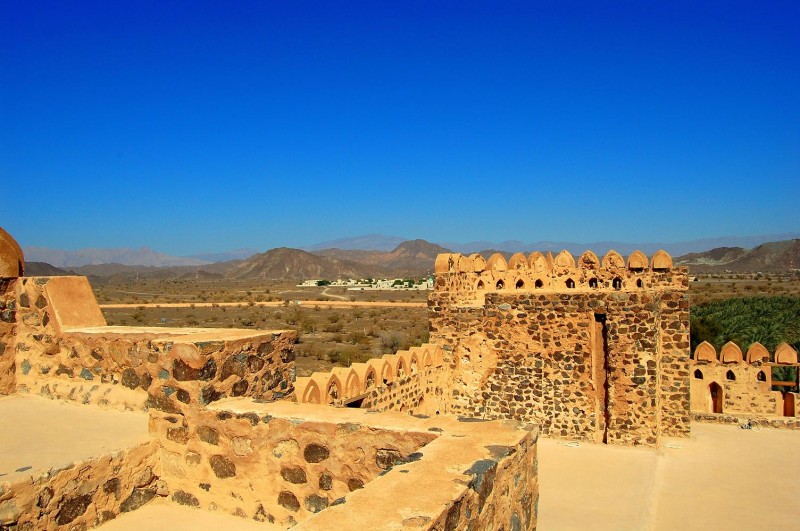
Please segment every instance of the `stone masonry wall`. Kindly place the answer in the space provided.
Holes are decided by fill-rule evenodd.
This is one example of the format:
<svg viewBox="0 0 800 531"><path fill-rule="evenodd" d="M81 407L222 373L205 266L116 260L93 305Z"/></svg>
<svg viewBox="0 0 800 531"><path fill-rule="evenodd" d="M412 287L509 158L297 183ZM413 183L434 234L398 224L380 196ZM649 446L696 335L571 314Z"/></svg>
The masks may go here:
<svg viewBox="0 0 800 531"><path fill-rule="evenodd" d="M12 349L16 356L16 384L18 391L85 403L131 409L154 407L178 412L184 404L206 404L227 396L250 396L261 399L275 399L292 392L295 332L253 332L242 338L224 339L226 329L217 332L223 339L215 339L214 332L203 338L198 335L173 335L169 329L127 330L123 327L102 327L91 332L60 331L52 318L54 310L43 288L54 279L47 277L19 278L16 296L16 319L17 333Z"/></svg>
<svg viewBox="0 0 800 531"><path fill-rule="evenodd" d="M447 406L443 396L443 385L449 372L442 367L430 367L422 370L415 374L402 377L387 385L378 385L369 390L360 407L366 409L377 411L386 411L393 410L402 411L412 414L435 415L446 411Z"/></svg>
<svg viewBox="0 0 800 531"><path fill-rule="evenodd" d="M209 510L217 510L243 517L290 526L326 508L350 492L359 489L396 464L414 458L415 452L435 438L436 433L413 433L383 430L366 425L349 423L337 424L275 418L254 411L244 412L196 410L187 408L182 415L161 414L151 411L151 431L160 441L164 477L168 482L173 502Z"/></svg>
<svg viewBox="0 0 800 531"><path fill-rule="evenodd" d="M165 485L157 476L159 468L155 441L131 448L117 451L89 461L75 463L65 468L40 475L32 481L27 480L13 484L0 484L0 528L24 531L66 529L84 529L97 526L123 513L137 509L157 496L166 494Z"/></svg>
<svg viewBox="0 0 800 531"><path fill-rule="evenodd" d="M450 375L443 363L441 346L428 343L363 363L357 363L345 368L339 367L327 372L315 372L311 376L298 378L295 383L295 400L300 403L326 403L337 406L355 407L377 411L395 410L432 415L445 412L447 408L444 389L449 385Z"/></svg>
<svg viewBox="0 0 800 531"><path fill-rule="evenodd" d="M14 394L16 387L14 345L14 339L16 324L16 300L15 293L17 279L0 279L0 395Z"/></svg>
<svg viewBox="0 0 800 531"><path fill-rule="evenodd" d="M446 264L440 255L437 268L436 290L429 296L430 341L443 345L445 361L453 372L449 409L453 413L484 418L507 418L539 422L545 435L613 443L655 445L660 435L686 435L689 430L689 381L688 278L685 268L673 268L665 252L652 269L632 255L628 270L611 252L604 257L602 268L597 258L587 251L576 266L567 252L546 260L539 273L530 268L535 263L517 259L518 270L510 269L515 257L506 265L500 254L475 266L480 257L450 258Z"/></svg>

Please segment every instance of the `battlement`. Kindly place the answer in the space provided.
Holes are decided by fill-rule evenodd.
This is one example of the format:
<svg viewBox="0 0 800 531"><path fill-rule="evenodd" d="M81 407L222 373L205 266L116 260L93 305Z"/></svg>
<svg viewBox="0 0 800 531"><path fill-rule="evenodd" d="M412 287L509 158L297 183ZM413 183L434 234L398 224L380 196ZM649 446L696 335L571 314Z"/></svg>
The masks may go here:
<svg viewBox="0 0 800 531"><path fill-rule="evenodd" d="M295 396L298 403L331 404L337 405L357 400L373 398L392 388L406 387L410 380L418 379L420 375L439 368L443 366L442 348L432 344L423 344L421 346L399 351L395 354L369 360L365 363L356 363L348 367L338 367L329 372L315 372L309 377L297 378L295 384ZM405 410L418 404L402 404ZM374 400L366 400L369 404L376 405Z"/></svg>
<svg viewBox="0 0 800 531"><path fill-rule="evenodd" d="M555 292L593 291L639 291L643 289L688 288L688 273L686 267L674 267L671 256L663 250L657 251L650 259L640 251L634 251L626 260L616 251L609 251L601 259L588 249L576 260L568 250L563 250L554 257L551 253L534 252L527 256L522 253L516 253L507 260L499 252L486 259L478 253L467 256L456 253L440 254L435 261L435 291L456 293L475 298L487 292L530 291Z"/></svg>
<svg viewBox="0 0 800 531"><path fill-rule="evenodd" d="M785 342L778 345L775 350L774 355L770 356L769 352L759 341L751 344L744 355L741 348L731 340L720 349L719 356L713 345L705 340L694 349L693 364L738 364L745 363L753 365L760 365L771 362L778 365L798 365L798 352Z"/></svg>

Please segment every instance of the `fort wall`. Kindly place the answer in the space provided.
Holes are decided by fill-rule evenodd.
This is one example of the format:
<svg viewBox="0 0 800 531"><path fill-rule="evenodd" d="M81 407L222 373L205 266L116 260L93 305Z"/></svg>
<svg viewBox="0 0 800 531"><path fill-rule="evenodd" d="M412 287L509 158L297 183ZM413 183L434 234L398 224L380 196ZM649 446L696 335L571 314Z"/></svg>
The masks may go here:
<svg viewBox="0 0 800 531"><path fill-rule="evenodd" d="M797 352L786 343L779 345L772 356L765 347L757 342L749 346L745 354L736 343L729 342L721 348L719 354L710 343L704 342L696 347L691 363L691 410L698 420L711 420L716 415L726 418L736 419L740 416L755 416L765 421L773 417L798 418L800 411L796 406L800 394L786 391L772 390L774 384L772 370L774 366L791 366L799 368ZM793 422L776 422L775 425L793 427Z"/></svg>
<svg viewBox="0 0 800 531"><path fill-rule="evenodd" d="M7 395L15 392L16 387L14 338L16 334L16 313L15 280L0 278L0 395Z"/></svg>
<svg viewBox="0 0 800 531"><path fill-rule="evenodd" d="M556 258L549 254L514 255L507 261L499 253L485 260L480 256L442 255L437 259L435 291L428 297L431 341L443 345L445 362L453 370L454 378L450 408L454 413L485 418L508 418L540 422L544 435L625 444L655 444L661 435L686 435L689 430L689 355L688 276L685 268L673 268L670 256L661 251L649 259L637 251L626 260L612 250L600 260L588 250L577 261L564 250Z"/></svg>
<svg viewBox="0 0 800 531"><path fill-rule="evenodd" d="M396 410L416 414L432 415L446 412L448 404L444 391L449 385L449 373L444 365L441 348L432 344L423 345L371 360L365 363L357 363L345 368L335 368L329 372L316 372L309 377L297 378L295 385L295 400L300 403L312 403L364 408L376 411Z"/></svg>
<svg viewBox="0 0 800 531"><path fill-rule="evenodd" d="M23 277L11 283L12 301L15 308L15 337L5 348L16 355L14 385L17 391L84 403L138 410L153 406L179 408L184 404L198 403L205 404L226 396L249 396L261 399L274 399L291 393L294 374L294 345L296 333L292 331L264 332L239 330L107 327L85 277Z"/></svg>

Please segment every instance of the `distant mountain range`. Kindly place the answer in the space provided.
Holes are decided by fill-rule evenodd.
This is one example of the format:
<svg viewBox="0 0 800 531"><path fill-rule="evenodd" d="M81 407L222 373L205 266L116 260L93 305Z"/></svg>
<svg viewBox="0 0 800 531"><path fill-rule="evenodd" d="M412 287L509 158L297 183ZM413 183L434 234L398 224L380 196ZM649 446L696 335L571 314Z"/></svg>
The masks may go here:
<svg viewBox="0 0 800 531"><path fill-rule="evenodd" d="M97 248L90 248L71 251L52 249L41 247L25 247L23 250L26 260L30 261L43 262L62 268L78 267L86 265L113 264L150 266L157 267L164 267L188 265L204 265L211 261L185 257L176 257L155 251L147 247L142 247L138 249L124 248L107 249Z"/></svg>
<svg viewBox="0 0 800 531"><path fill-rule="evenodd" d="M734 272L779 272L800 269L800 239L764 243L749 250L739 247L724 247L712 249L701 253L692 253L674 258L673 262L677 265L685 265L689 267L690 271L695 273L729 271Z"/></svg>
<svg viewBox="0 0 800 531"><path fill-rule="evenodd" d="M367 235L337 239L322 242L302 248L308 251L316 251L330 249L365 250L368 251L390 251L409 239L395 236L390 236L379 234L369 234Z"/></svg>
<svg viewBox="0 0 800 531"><path fill-rule="evenodd" d="M312 251L283 247L259 253L249 249L241 249L227 253L198 254L193 257L173 257L144 247L140 249L85 249L77 251L64 251L33 247L25 248L28 275L79 274L112 282L140 278L193 278L202 279L225 278L246 280L257 279L289 279L298 280L318 278L419 277L432 274L435 257L441 253L451 252L452 248L417 239L404 241L388 250L374 249L350 249L326 247ZM745 238L723 238L668 244L628 244L617 242L598 242L587 244L564 242L541 242L533 244L511 241L497 243L481 242L457 246L455 250L463 253L480 252L486 257L498 251L509 257L512 252L549 251L557 252L566 248L576 256L589 248L600 256L612 248L625 255L638 248L649 255L662 247L673 255L676 264L689 266L692 272L723 271L782 271L799 268L798 239L761 243L751 247L726 245L694 250L705 242L758 241L765 237L754 236ZM396 238L377 235L338 240L346 244L374 247L384 245ZM689 252L679 253L674 249L693 249Z"/></svg>

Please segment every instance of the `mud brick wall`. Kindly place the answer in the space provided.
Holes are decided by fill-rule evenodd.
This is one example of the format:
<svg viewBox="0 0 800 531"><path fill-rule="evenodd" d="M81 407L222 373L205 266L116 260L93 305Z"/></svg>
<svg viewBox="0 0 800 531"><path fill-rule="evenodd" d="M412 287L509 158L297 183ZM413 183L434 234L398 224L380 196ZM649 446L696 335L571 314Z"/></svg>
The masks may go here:
<svg viewBox="0 0 800 531"><path fill-rule="evenodd" d="M693 412L704 413L712 413L709 386L714 382L722 388L723 398L722 413L749 413L757 415L783 415L783 401L780 391L771 391L771 367L758 363L753 365L743 363L739 364L708 365L702 364L692 366L691 385ZM759 381L759 373L763 379ZM732 381L729 373L734 376Z"/></svg>
<svg viewBox="0 0 800 531"><path fill-rule="evenodd" d="M541 423L543 434L560 437L627 444L655 445L663 423L674 433L688 431L688 302L681 291L599 292L549 293L496 291L486 293L483 306L457 306L451 294L435 292L429 298L431 341L445 345L445 359L454 371L450 408L453 413L486 418L508 418ZM664 353L660 347L666 344L670 351ZM665 369L659 381L660 367Z"/></svg>
<svg viewBox="0 0 800 531"><path fill-rule="evenodd" d="M0 528L24 531L66 529L85 529L99 525L125 512L135 510L158 496L167 496L166 484L157 477L159 469L156 442L152 441L129 449L119 451L90 461L74 463L68 467L60 470L51 470L49 474L42 474L35 478L10 485L0 485Z"/></svg>
<svg viewBox="0 0 800 531"><path fill-rule="evenodd" d="M55 398L127 409L157 408L175 411L188 404L206 404L227 396L247 396L268 400L279 398L291 393L294 376L294 356L295 331L255 333L247 338L221 340L193 340L191 335L170 335L168 328L162 333L123 333L113 327L102 327L95 333L60 331L53 318L54 310L44 289L51 280L48 276L19 279L16 297L16 335L13 348L16 355L16 384L18 391ZM220 336L225 337L226 330L220 329Z"/></svg>
<svg viewBox="0 0 800 531"><path fill-rule="evenodd" d="M189 506L221 511L242 517L290 526L328 507L350 492L359 489L396 464L415 458L415 452L435 438L436 433L413 433L387 430L354 423L339 424L274 418L255 411L242 413L188 409L181 415L161 414L151 411L151 431L160 442L163 472L174 502Z"/></svg>
<svg viewBox="0 0 800 531"><path fill-rule="evenodd" d="M14 393L16 388L14 339L16 324L16 279L0 279L0 396Z"/></svg>

